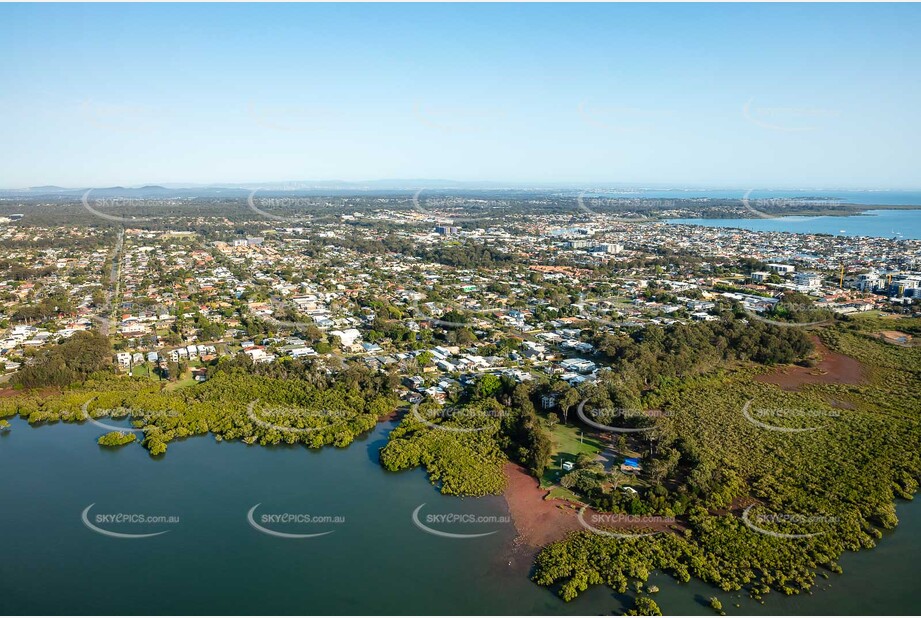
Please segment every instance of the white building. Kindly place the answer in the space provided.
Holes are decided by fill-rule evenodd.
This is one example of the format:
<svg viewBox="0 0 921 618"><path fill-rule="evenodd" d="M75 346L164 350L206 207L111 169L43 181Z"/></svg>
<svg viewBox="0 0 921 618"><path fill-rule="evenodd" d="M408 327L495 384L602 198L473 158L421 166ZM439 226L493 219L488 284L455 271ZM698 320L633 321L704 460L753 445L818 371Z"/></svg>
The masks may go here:
<svg viewBox="0 0 921 618"><path fill-rule="evenodd" d="M330 331L330 335L338 337L343 347L347 349L355 346L357 341L362 337L359 330L353 328L342 330Z"/></svg>
<svg viewBox="0 0 921 618"><path fill-rule="evenodd" d="M778 273L779 274L790 274L795 271L795 267L791 265L772 263L767 265L769 271Z"/></svg>
<svg viewBox="0 0 921 618"><path fill-rule="evenodd" d="M872 272L870 273L858 274L854 287L863 292L873 292L879 288L881 279L878 273Z"/></svg>
<svg viewBox="0 0 921 618"><path fill-rule="evenodd" d="M565 369L563 370L585 374L590 373L595 370L596 366L594 362L584 359L573 358L575 359L568 359L561 361L560 365Z"/></svg>
<svg viewBox="0 0 921 618"><path fill-rule="evenodd" d="M623 245L618 243L602 243L595 246L592 250L595 252L610 254L617 254L623 252Z"/></svg>
<svg viewBox="0 0 921 618"><path fill-rule="evenodd" d="M800 287L811 290L819 289L822 284L822 276L817 273L810 273L802 272L800 273L796 273L794 277L794 284Z"/></svg>

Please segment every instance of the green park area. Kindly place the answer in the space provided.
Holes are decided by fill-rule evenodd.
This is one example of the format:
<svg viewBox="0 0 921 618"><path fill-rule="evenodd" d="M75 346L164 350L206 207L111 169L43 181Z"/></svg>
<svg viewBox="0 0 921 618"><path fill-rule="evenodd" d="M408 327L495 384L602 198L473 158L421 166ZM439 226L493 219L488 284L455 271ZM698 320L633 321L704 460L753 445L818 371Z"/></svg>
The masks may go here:
<svg viewBox="0 0 921 618"><path fill-rule="evenodd" d="M550 489L549 497L566 499L581 502L577 495L569 490L558 485L560 479L566 472L563 468L564 461L574 463L580 454L598 455L606 445L596 436L585 432L580 425L558 423L549 430L552 443L552 449L551 460L540 479L541 488Z"/></svg>

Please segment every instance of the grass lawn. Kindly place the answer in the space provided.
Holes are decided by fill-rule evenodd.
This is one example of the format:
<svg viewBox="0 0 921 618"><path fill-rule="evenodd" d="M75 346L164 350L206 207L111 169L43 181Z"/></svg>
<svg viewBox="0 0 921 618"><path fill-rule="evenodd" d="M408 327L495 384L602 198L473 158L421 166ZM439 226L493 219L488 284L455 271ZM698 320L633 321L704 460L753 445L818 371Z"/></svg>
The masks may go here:
<svg viewBox="0 0 921 618"><path fill-rule="evenodd" d="M581 497L568 489L560 486L554 486L548 493L545 499L557 499L566 500L578 503L584 503Z"/></svg>
<svg viewBox="0 0 921 618"><path fill-rule="evenodd" d="M189 377L173 382L167 384L164 390L171 391L196 384L194 377Z"/></svg>
<svg viewBox="0 0 921 618"><path fill-rule="evenodd" d="M575 461L578 455L582 453L597 454L604 448L604 443L589 435L580 436L583 429L572 424L564 426L561 422L550 431L553 448L550 464L541 478L541 487L547 487L556 484L564 472L561 468L563 461ZM570 494L567 490L560 488Z"/></svg>
<svg viewBox="0 0 921 618"><path fill-rule="evenodd" d="M141 365L134 365L131 370L131 375L134 377L140 377L144 378L157 379L150 367L145 364Z"/></svg>

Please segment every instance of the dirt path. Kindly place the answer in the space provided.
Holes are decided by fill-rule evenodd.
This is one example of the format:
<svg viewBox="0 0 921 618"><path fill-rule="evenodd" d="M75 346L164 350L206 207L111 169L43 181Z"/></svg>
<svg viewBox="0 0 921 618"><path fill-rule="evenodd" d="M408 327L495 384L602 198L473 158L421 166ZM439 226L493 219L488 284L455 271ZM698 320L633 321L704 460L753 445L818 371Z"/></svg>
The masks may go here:
<svg viewBox="0 0 921 618"><path fill-rule="evenodd" d="M796 391L808 384L861 384L866 380L867 374L865 367L855 359L832 351L814 335L812 340L821 359L816 367L806 367L791 365L780 367L768 373L757 376L756 380L765 383L774 384L787 391Z"/></svg>

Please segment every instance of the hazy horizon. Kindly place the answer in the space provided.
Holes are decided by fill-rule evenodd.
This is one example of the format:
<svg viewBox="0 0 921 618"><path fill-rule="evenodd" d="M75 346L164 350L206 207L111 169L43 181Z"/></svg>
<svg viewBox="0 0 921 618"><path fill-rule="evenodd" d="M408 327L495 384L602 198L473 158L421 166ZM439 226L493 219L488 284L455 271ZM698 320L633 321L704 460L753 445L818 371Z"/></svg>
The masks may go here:
<svg viewBox="0 0 921 618"><path fill-rule="evenodd" d="M43 189L77 190L100 189L139 189L147 187L158 187L166 189L194 189L220 188L249 190L263 188L273 191L328 188L377 189L412 189L513 190L529 189L540 190L604 190L630 192L657 191L794 191L898 192L907 193L921 192L921 186L853 186L785 185L781 183L769 186L750 186L733 184L645 182L605 181L587 182L561 181L546 181L462 180L434 178L379 178L351 180L335 179L302 180L187 182L157 182L117 183L94 185L87 183L68 185L52 183L43 183L26 186L0 186L0 191L10 192Z"/></svg>

